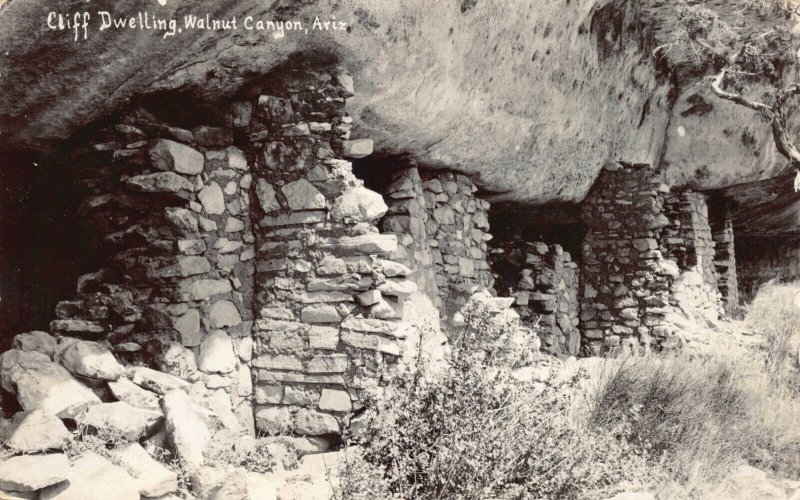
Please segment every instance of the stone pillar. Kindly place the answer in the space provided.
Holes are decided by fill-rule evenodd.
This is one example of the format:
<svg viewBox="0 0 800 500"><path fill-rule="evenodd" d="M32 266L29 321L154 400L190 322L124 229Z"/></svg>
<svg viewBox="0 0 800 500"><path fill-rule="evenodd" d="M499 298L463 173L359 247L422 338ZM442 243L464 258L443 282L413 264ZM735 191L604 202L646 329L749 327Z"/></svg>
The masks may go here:
<svg viewBox="0 0 800 500"><path fill-rule="evenodd" d="M426 205L422 182L418 169L414 167L397 172L385 193L388 206L388 211L381 224L384 232L396 234L399 244L399 252L398 259L414 271L410 277L427 296L431 298L437 307L441 305L437 278L433 264L433 256L431 243L426 232L429 216Z"/></svg>
<svg viewBox="0 0 800 500"><path fill-rule="evenodd" d="M671 333L665 321L671 283L678 273L677 265L663 258L659 245L660 232L670 221L664 216L663 195L669 190L661 181L655 170L648 165L622 165L612 164L605 167L599 176L584 203L582 216L587 226L587 231L582 248L581 273L581 322L584 354L598 355L620 347L635 351L649 348L651 343L664 341Z"/></svg>
<svg viewBox="0 0 800 500"><path fill-rule="evenodd" d="M253 430L250 371L246 364L251 354L254 240L249 213L249 190L252 179L244 153L232 145L231 130L200 126L191 131L165 125L142 110L128 116L124 123L93 134L93 144L75 151L70 166L85 199L80 211L97 245L97 262L105 268L79 278L75 300L59 302L50 330L56 335L109 341L119 356L130 362L143 362L192 382L195 401L213 400L217 414L227 428Z"/></svg>
<svg viewBox="0 0 800 500"><path fill-rule="evenodd" d="M578 295L579 285L577 264L571 260L570 254L562 249L560 245L549 245L541 242L525 243L526 255L526 262L514 295L516 299L515 309L526 324L537 324L536 331L542 343L542 351L561 356L577 356L580 350L579 311Z"/></svg>
<svg viewBox="0 0 800 500"><path fill-rule="evenodd" d="M488 215L489 203L476 197L477 188L468 177L458 174L433 170L421 173L424 201L428 216L426 231L428 242L432 249L433 266L441 300L444 305L443 312L449 316L465 303L472 293L479 288L492 289L494 280L487 259L487 243L490 239Z"/></svg>
<svg viewBox="0 0 800 500"><path fill-rule="evenodd" d="M405 277L412 272L405 265L388 259L397 251L397 236L379 233L376 225L387 209L380 195L364 188L352 174L350 162L342 157L360 157L371 153L371 141L348 141L350 117L344 112L344 99L351 94L347 79L323 72L291 75L292 79L272 83L273 94L260 96L254 104L246 132L249 138L248 155L253 161L255 195L256 239L255 356L251 365L255 374L256 426L259 431L270 434L294 433L307 436L338 434L349 411L361 407L365 389L376 387L389 380L401 354L403 332L397 328L404 297L416 291L416 285Z"/></svg>
<svg viewBox="0 0 800 500"><path fill-rule="evenodd" d="M731 212L725 200L714 200L711 209L710 223L715 247L714 262L717 278L717 285L723 301L725 312L730 315L734 313L739 306L739 294L736 263L733 225Z"/></svg>
<svg viewBox="0 0 800 500"><path fill-rule="evenodd" d="M712 287L717 287L717 275L714 262L715 258L714 242L709 221L709 211L705 196L701 193L690 191L685 191L680 193L665 195L664 212L670 223L665 227L661 237L661 248L665 256L675 261L681 269L697 269L702 278L704 283Z"/></svg>

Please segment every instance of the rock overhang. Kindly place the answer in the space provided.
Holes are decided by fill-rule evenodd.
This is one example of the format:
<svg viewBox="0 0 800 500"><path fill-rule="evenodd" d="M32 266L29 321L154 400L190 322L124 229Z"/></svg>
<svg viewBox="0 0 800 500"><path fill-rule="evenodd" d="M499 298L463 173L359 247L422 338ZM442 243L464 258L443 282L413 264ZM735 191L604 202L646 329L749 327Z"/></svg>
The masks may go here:
<svg viewBox="0 0 800 500"><path fill-rule="evenodd" d="M650 53L669 13L659 1L640 4L624 0L511 2L502 6L489 2L441 2L371 3L363 0L259 3L227 0L219 2L132 2L127 4L66 0L55 6L39 2L8 1L0 13L0 23L8 27L0 34L0 146L43 147L64 140L81 127L121 109L141 97L155 93L186 92L208 102L232 98L254 81L293 62L339 64L353 75L358 90L347 106L354 119L354 137L372 137L378 154L406 156L421 165L468 173L492 200L534 205L573 204L582 201L606 161L665 164L668 178L676 184L710 190L776 176L784 166L757 118L706 95L712 114L710 128L701 128L707 116L681 115L701 90L669 80ZM144 12L181 22L188 14L223 19L299 20L311 27L314 20L347 22L347 30L312 30L311 34L262 30L189 30L166 39L156 30L128 29L90 30L87 39L75 41L73 32L47 29L47 13L97 12L104 10L119 18ZM742 128L753 130L748 144L741 144ZM734 123L736 131L726 134L726 122Z"/></svg>

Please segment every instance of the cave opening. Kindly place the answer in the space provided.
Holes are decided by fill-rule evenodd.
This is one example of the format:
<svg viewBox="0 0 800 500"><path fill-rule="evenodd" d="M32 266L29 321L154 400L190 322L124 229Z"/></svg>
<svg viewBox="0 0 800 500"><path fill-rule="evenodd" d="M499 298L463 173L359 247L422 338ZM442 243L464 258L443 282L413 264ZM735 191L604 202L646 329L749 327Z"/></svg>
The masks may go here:
<svg viewBox="0 0 800 500"><path fill-rule="evenodd" d="M582 241L587 230L579 218L580 209L578 205L562 207L533 207L502 203L496 203L491 206L489 215L493 238L490 242L490 260L495 278L495 290L499 296L508 296L516 290L522 270L525 266L527 252L525 244L542 243L548 246L558 245L575 263L580 261Z"/></svg>
<svg viewBox="0 0 800 500"><path fill-rule="evenodd" d="M579 298L580 278L579 265L583 240L587 229L579 219L580 210L579 206L555 207L530 207L498 203L492 205L489 215L493 238L489 243L491 248L489 260L495 280L495 291L499 297L514 297L514 307L524 322L534 327L541 341L542 350L560 357L579 355L581 340L579 326Z"/></svg>
<svg viewBox="0 0 800 500"><path fill-rule="evenodd" d="M32 330L49 330L49 323L53 318L53 309L57 303L74 293L76 279L90 267L92 258L88 236L78 221L77 212L79 198L72 188L68 170L60 153L44 155L41 151L16 149L4 151L0 158L0 248L0 349L7 350L14 334Z"/></svg>

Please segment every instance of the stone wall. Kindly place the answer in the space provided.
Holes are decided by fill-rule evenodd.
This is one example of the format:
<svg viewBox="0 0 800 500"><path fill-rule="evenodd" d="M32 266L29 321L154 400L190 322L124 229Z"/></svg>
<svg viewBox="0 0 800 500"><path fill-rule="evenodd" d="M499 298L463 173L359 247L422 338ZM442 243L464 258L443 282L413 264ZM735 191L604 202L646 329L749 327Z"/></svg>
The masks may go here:
<svg viewBox="0 0 800 500"><path fill-rule="evenodd" d="M659 172L647 165L624 165L608 165L595 184L583 207L583 218L589 228L583 247L581 273L581 321L585 354L595 354L621 347L631 350L667 347L678 343L673 333L687 324L713 326L723 312L717 285L717 259L705 196L691 191L671 193L669 187L662 183ZM719 260L728 258L720 253Z"/></svg>
<svg viewBox="0 0 800 500"><path fill-rule="evenodd" d="M677 272L677 266L665 266L658 239L660 232L669 222L664 215L663 195L669 191L649 165L634 165L624 166L615 164L606 166L584 202L583 217L588 229L582 248L581 275L581 322L584 354L597 355L622 346L638 351L641 345L647 350L651 343L666 339L671 333L664 319L669 301L669 288Z"/></svg>
<svg viewBox="0 0 800 500"><path fill-rule="evenodd" d="M537 332L541 341L541 349L552 354L564 356L578 356L580 348L579 313L578 292L579 288L578 265L573 262L569 253L564 251L560 245L549 245L540 242L524 244L526 257L515 294L515 309L525 323L538 325Z"/></svg>
<svg viewBox="0 0 800 500"><path fill-rule="evenodd" d="M739 287L737 275L735 251L735 242L731 211L724 200L716 200L710 206L710 222L714 244L714 263L717 280L717 287L722 299L725 311L729 315L735 313L739 307Z"/></svg>
<svg viewBox="0 0 800 500"><path fill-rule="evenodd" d="M664 206L664 215L669 221L660 236L660 245L662 252L665 257L675 261L681 269L697 268L705 283L716 288L717 280L715 265L715 250L709 220L708 207L705 196L701 193L689 191L685 191L678 193L665 195Z"/></svg>
<svg viewBox="0 0 800 500"><path fill-rule="evenodd" d="M427 171L421 173L423 191L428 217L426 224L426 234L432 250L432 260L440 297L448 314L458 310L476 290L482 288L491 289L494 283L487 259L487 243L490 239L488 215L489 203L475 196L477 188L468 177L450 172Z"/></svg>
<svg viewBox="0 0 800 500"><path fill-rule="evenodd" d="M380 234L376 225L388 208L379 194L364 188L345 157L358 158L372 153L371 140L349 140L352 119L344 112L345 99L353 93L349 76L335 72L288 71L264 84L250 98L232 103L224 115L225 127L198 126L190 130L175 127L142 110L134 111L117 125L89 133L91 141L74 149L70 161L84 200L80 213L94 241L95 259L104 268L80 278L75 299L59 303L50 329L55 335L104 340L128 364L146 364L191 383L190 398L222 417L233 430L306 436L339 435L350 411L359 409L368 390L381 390L413 355L418 342L404 319L403 301L418 291L394 234ZM402 234L404 245L414 236Z"/></svg>
<svg viewBox="0 0 800 500"><path fill-rule="evenodd" d="M475 291L481 288L491 289L493 281L487 258L487 243L490 239L488 216L489 203L475 196L477 189L468 177L444 171L410 168L398 172L386 193L389 205L388 214L382 222L384 231L397 234L402 248L401 257L414 271L413 278L423 291L436 298L444 317L448 317L458 310Z"/></svg>
<svg viewBox="0 0 800 500"><path fill-rule="evenodd" d="M401 355L401 334L396 325L402 313L402 300L416 290L416 285L405 277L411 272L405 265L387 259L398 250L396 236L379 234L376 225L387 209L380 195L368 190L353 176L350 163L342 156L358 157L371 153L371 141L348 141L350 118L344 113L344 98L350 95L346 78L332 80L330 75L308 73L284 84L277 95L262 95L252 105L252 117L247 127L256 178L257 209L256 240L255 356L252 364L255 376L256 429L271 434L292 432L303 435L339 434L347 414L363 403L363 390L381 385Z"/></svg>
<svg viewBox="0 0 800 500"><path fill-rule="evenodd" d="M119 356L130 363L148 363L161 370L192 382L192 393L198 402L212 402L228 427L253 431L251 374L248 365L252 351L252 320L254 239L249 208L252 179L244 153L233 145L230 130L207 127L185 130L165 125L144 111L129 114L121 123L95 133L90 142L75 149L68 163L84 199L80 212L95 242L97 262L103 268L78 280L76 298L58 303L51 326L52 334L109 341Z"/></svg>
<svg viewBox="0 0 800 500"><path fill-rule="evenodd" d="M433 264L434 247L428 237L426 228L430 217L418 168L408 168L395 173L391 183L387 188L385 194L388 210L381 223L383 232L397 235L399 245L397 258L413 270L410 277L418 286L438 306L442 304L436 270Z"/></svg>

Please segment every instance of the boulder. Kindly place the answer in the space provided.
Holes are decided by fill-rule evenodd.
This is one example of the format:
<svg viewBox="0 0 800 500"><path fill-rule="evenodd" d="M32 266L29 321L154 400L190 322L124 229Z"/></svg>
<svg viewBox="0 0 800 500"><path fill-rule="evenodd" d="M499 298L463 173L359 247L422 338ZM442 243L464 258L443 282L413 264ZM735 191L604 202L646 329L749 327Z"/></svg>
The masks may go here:
<svg viewBox="0 0 800 500"><path fill-rule="evenodd" d="M186 462L191 469L204 465L204 453L210 441L210 433L204 422L197 414L188 395L183 390L174 390L165 395L161 402L164 415L166 429L171 443L179 458Z"/></svg>
<svg viewBox="0 0 800 500"><path fill-rule="evenodd" d="M115 465L108 460L90 451L79 458L67 472L67 481L48 487L40 492L40 500L47 500L55 499L60 500L140 500L138 481L120 467Z"/></svg>
<svg viewBox="0 0 800 500"><path fill-rule="evenodd" d="M161 395L177 389L184 389L188 388L190 384L186 381L172 375L161 372L146 367L137 366L128 368L128 376L135 384Z"/></svg>
<svg viewBox="0 0 800 500"><path fill-rule="evenodd" d="M388 208L380 194L363 187L357 187L347 191L337 198L332 209L332 215L335 220L369 221L378 219L387 213Z"/></svg>
<svg viewBox="0 0 800 500"><path fill-rule="evenodd" d="M126 403L133 407L152 410L160 410L159 399L159 395L143 388L135 384L125 377L115 381L109 382L108 386L113 396L118 400Z"/></svg>
<svg viewBox="0 0 800 500"><path fill-rule="evenodd" d="M67 477L69 466L68 458L63 454L53 454L49 455L24 455L10 458L0 464L0 489L14 491L35 491L64 481Z"/></svg>
<svg viewBox="0 0 800 500"><path fill-rule="evenodd" d="M215 330L202 341L200 348L199 369L206 373L230 373L235 369L236 363L236 357L234 353L231 339L225 331L221 330Z"/></svg>
<svg viewBox="0 0 800 500"><path fill-rule="evenodd" d="M117 447L111 451L112 460L137 480L140 494L147 497L156 497L174 492L178 487L177 474L152 458L139 443L128 443Z"/></svg>
<svg viewBox="0 0 800 500"><path fill-rule="evenodd" d="M4 389L15 394L20 405L26 411L40 408L48 414L55 415L61 418L71 418L84 410L89 406L100 403L100 399L88 388L75 379L65 368L53 362L45 355L35 352L25 352L11 349L0 356L0 378Z"/></svg>
<svg viewBox="0 0 800 500"><path fill-rule="evenodd" d="M196 470L191 478L192 492L198 500L247 500L252 497L248 497L247 484L247 473L244 469L233 467L216 467L204 466Z"/></svg>
<svg viewBox="0 0 800 500"><path fill-rule="evenodd" d="M56 339L48 333L43 331L30 331L32 332L22 333L15 336L13 342L13 347L21 351L32 352L38 352L44 354L52 359L56 345Z"/></svg>
<svg viewBox="0 0 800 500"><path fill-rule="evenodd" d="M14 392L13 381L13 376L16 374L21 362L27 362L34 363L39 361L44 362L50 361L50 358L46 355L36 351L25 351L17 349L12 349L0 354L0 384L5 391L10 392Z"/></svg>
<svg viewBox="0 0 800 500"><path fill-rule="evenodd" d="M71 439L71 435L60 419L53 415L48 414L40 409L35 409L23 415L16 426L5 441L4 446L15 452L28 454L41 452L49 450L61 450Z"/></svg>
<svg viewBox="0 0 800 500"><path fill-rule="evenodd" d="M58 361L73 374L89 378L115 381L125 375L125 369L108 349L100 343L80 340L71 344L59 353Z"/></svg>
<svg viewBox="0 0 800 500"><path fill-rule="evenodd" d="M162 418L161 412L133 407L122 401L110 403L104 403L91 406L82 414L77 417L78 422L106 435L119 436L129 441L136 441L154 433Z"/></svg>

